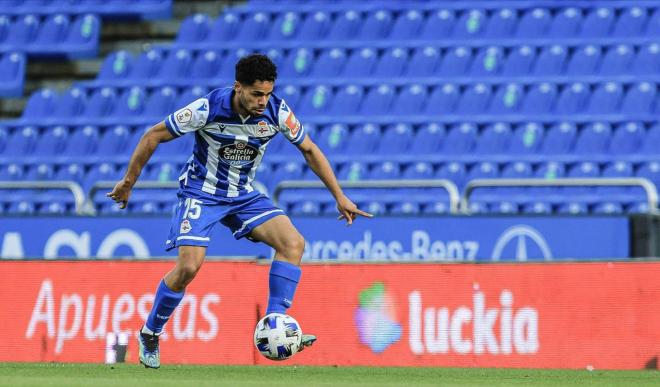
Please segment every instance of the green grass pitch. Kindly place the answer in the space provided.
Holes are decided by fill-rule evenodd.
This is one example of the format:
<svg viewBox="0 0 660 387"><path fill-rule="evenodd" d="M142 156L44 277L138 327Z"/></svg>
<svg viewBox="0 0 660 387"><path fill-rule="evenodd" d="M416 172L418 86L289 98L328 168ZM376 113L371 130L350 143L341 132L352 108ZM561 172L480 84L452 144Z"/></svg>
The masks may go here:
<svg viewBox="0 0 660 387"><path fill-rule="evenodd" d="M656 371L610 371L495 369L421 368L376 367L242 366L187 366L165 365L159 370L146 369L134 364L101 365L97 364L22 363L0 363L0 386L38 386L42 387L67 386L89 386L93 387L116 386L164 387L233 386L456 386L627 386L660 386L660 373Z"/></svg>

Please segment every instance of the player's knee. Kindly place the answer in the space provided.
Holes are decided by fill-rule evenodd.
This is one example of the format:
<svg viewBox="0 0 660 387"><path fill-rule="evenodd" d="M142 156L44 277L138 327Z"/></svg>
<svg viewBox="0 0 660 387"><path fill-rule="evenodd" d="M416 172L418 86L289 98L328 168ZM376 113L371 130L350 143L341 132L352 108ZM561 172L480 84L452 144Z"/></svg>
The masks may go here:
<svg viewBox="0 0 660 387"><path fill-rule="evenodd" d="M282 255L287 258L287 260L293 263L298 264L300 261L304 252L305 242L304 238L300 234L296 234L287 237L283 242L282 247Z"/></svg>

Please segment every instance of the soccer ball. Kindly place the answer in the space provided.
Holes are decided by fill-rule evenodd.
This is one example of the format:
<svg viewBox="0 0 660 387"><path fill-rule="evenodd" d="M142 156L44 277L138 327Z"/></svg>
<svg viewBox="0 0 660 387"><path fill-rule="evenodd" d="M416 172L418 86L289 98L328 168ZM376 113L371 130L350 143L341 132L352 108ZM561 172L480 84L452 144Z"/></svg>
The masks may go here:
<svg viewBox="0 0 660 387"><path fill-rule="evenodd" d="M301 346L302 336L300 325L294 318L288 315L277 313L271 313L262 318L257 324L254 335L254 343L256 347L262 355L271 360L286 360L298 352Z"/></svg>

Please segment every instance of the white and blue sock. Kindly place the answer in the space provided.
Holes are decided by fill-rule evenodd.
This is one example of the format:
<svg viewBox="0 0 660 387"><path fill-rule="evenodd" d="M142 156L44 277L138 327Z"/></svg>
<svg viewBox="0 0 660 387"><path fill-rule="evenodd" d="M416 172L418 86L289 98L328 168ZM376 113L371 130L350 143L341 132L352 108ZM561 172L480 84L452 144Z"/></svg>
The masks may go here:
<svg viewBox="0 0 660 387"><path fill-rule="evenodd" d="M287 310L291 306L296 289L301 276L301 271L300 267L285 261L274 260L271 265L269 276L269 296L266 314L275 313L280 313L285 314Z"/></svg>
<svg viewBox="0 0 660 387"><path fill-rule="evenodd" d="M179 292L175 292L168 287L162 279L155 295L154 303L150 313L145 324L146 329L150 332L147 333L157 334L161 333L165 324L169 319L171 315L182 299L184 295L184 291Z"/></svg>

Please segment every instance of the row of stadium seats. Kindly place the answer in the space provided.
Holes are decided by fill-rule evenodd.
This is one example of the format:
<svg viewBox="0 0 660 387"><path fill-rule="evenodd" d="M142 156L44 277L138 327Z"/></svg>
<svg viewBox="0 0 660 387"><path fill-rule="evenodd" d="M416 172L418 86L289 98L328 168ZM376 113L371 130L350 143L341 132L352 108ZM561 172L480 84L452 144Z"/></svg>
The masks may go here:
<svg viewBox="0 0 660 387"><path fill-rule="evenodd" d="M511 49L495 46L489 46L475 49L462 46L444 49L428 46L413 48L397 47L379 50L375 48L350 49L338 48L321 49L301 48L289 50L270 49L266 52L278 66L278 77L285 83L304 78L316 78L320 81L329 78L338 78L351 81L362 78L381 78L404 77L411 79L430 77L438 78L461 77L479 78L498 77L533 77L564 76L575 79L586 76L601 76L638 75L657 76L660 71L660 44L654 43L646 45L628 45L624 44L605 46L591 44L577 47L554 45L539 47L524 45ZM152 49L136 57L125 51L115 52L105 58L96 81L92 84L109 86L136 85L188 85L192 82L230 82L233 78L234 62L246 53L245 49L225 50Z"/></svg>
<svg viewBox="0 0 660 387"><path fill-rule="evenodd" d="M0 15L23 15L27 14L40 15L69 14L84 14L88 13L97 14L109 19L116 18L124 18L129 17L147 19L166 18L171 15L172 7L172 0L56 0L0 0Z"/></svg>
<svg viewBox="0 0 660 387"><path fill-rule="evenodd" d="M510 83L495 86L483 83L476 83L467 85L443 84L433 87L416 84L403 87L384 84L368 87L352 85L337 87L322 85L306 88L287 86L277 92L307 123L331 114L337 122L342 122L342 117L356 115L371 117L391 116L396 118L415 117L425 115L432 119L446 119L448 115L464 116L495 115L516 115L531 120L537 119L539 114L575 115L584 113L596 116L622 113L629 119L636 117L646 118L649 114L660 112L660 102L657 84L648 82L625 84L614 82L590 85L580 82L559 85L547 82L529 85ZM25 124L91 124L96 125L153 123L198 98L190 91L178 95L173 87L156 88L151 92L144 88L134 87L125 89L106 87L94 88L74 88L60 96L48 88L33 94L26 105L21 122Z"/></svg>
<svg viewBox="0 0 660 387"><path fill-rule="evenodd" d="M554 8L533 7L521 10L513 8L502 8L497 10L475 9L450 9L441 7L432 11L413 9L405 11L392 11L381 9L361 12L353 9L353 4L338 12L318 11L307 13L297 12L294 5L290 10L275 12L265 12L254 9L233 9L224 13L214 20L203 14L192 15L182 25L176 40L177 44L198 46L221 43L226 41L243 42L258 40L368 40L409 40L414 39L429 40L448 39L463 40L480 38L491 39L504 39L513 38L528 39L545 38L549 39L582 37L586 38L660 36L660 13L657 2L647 7L642 7L643 1L635 5L623 7L601 7L585 10L576 7Z"/></svg>
<svg viewBox="0 0 660 387"><path fill-rule="evenodd" d="M406 124L381 125L369 124L350 126L339 124L321 126L307 125L306 129L323 150L334 157L345 156L354 159L393 160L425 155L429 158L455 158L475 159L496 155L505 155L512 159L524 157L543 159L551 156L572 155L572 159L598 156L606 160L629 159L656 159L660 148L660 124L647 127L637 122L627 122L613 126L609 123L597 122L581 125L566 123L545 126L531 122L512 126L505 123L479 125L467 123L452 125L429 124L416 127ZM95 126L74 127L58 126L40 129L33 126L17 127L12 130L0 127L0 159L12 159L18 156L26 158L35 157L39 160L57 158L78 161L96 156L100 160L106 160L110 157L124 158L129 155L148 126L131 127L120 125L101 130ZM192 150L193 134L159 146L155 159L179 156L183 161ZM281 158L293 157L298 151L279 136L268 146L269 157Z"/></svg>
<svg viewBox="0 0 660 387"><path fill-rule="evenodd" d="M16 97L22 95L25 80L26 66L26 59L25 54L13 52L12 53L0 54L0 97Z"/></svg>
<svg viewBox="0 0 660 387"><path fill-rule="evenodd" d="M32 55L48 56L57 55L65 55L70 58L94 57L98 50L100 35L100 20L98 16L91 14L72 16L58 14L42 18L36 15L29 15L12 18L0 15L0 52L17 51L24 51Z"/></svg>

